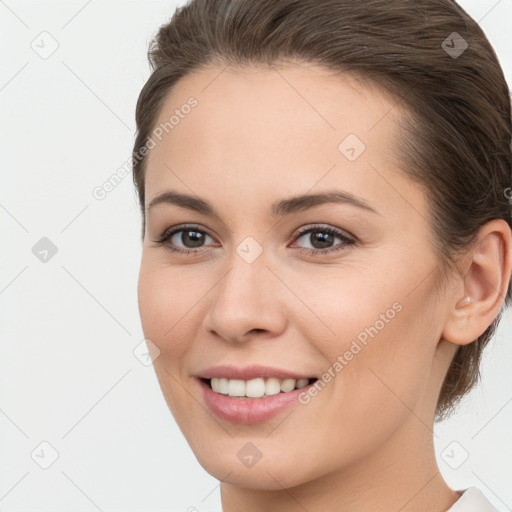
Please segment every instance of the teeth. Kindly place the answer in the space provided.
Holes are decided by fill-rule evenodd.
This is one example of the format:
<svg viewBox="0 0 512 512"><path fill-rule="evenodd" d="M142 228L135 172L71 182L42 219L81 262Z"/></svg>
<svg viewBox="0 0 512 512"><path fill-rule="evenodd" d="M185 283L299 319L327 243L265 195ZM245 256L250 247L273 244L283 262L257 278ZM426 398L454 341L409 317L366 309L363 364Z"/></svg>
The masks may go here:
<svg viewBox="0 0 512 512"><path fill-rule="evenodd" d="M265 382L263 378L256 378L246 382L246 397L256 398L264 396L266 389Z"/></svg>
<svg viewBox="0 0 512 512"><path fill-rule="evenodd" d="M279 379L275 378L270 378L266 380L265 389L265 395L269 396L270 395L274 395L280 393L280 383Z"/></svg>
<svg viewBox="0 0 512 512"><path fill-rule="evenodd" d="M246 381L238 379L216 378L212 378L210 382L212 390L218 393L235 397L259 398L265 396L269 396L277 394L281 392L288 392L307 386L309 379L285 379L281 380L276 378L257 378Z"/></svg>
<svg viewBox="0 0 512 512"><path fill-rule="evenodd" d="M299 379L297 382L296 387L299 388L305 387L308 383L308 379Z"/></svg>
<svg viewBox="0 0 512 512"><path fill-rule="evenodd" d="M219 392L224 394L228 394L229 388L228 383L228 379L226 378L219 378L218 381L218 386Z"/></svg>
<svg viewBox="0 0 512 512"><path fill-rule="evenodd" d="M280 386L280 391L284 392L288 392L292 391L295 388L296 384L296 380L294 379L285 379L281 381Z"/></svg>
<svg viewBox="0 0 512 512"><path fill-rule="evenodd" d="M228 382L228 392L229 396L245 396L246 390L246 388L245 381L241 380L234 379L230 379Z"/></svg>

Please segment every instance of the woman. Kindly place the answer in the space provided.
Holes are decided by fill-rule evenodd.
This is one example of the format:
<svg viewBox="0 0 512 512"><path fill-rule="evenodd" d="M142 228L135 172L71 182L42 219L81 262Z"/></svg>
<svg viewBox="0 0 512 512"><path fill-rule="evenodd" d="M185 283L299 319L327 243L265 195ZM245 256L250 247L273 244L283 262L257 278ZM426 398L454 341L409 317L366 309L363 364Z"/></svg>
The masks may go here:
<svg viewBox="0 0 512 512"><path fill-rule="evenodd" d="M480 357L509 301L512 261L510 191L512 162L510 94L495 53L479 26L454 2L447 0L360 0L192 0L161 27L148 53L154 70L140 94L136 114L138 131L133 153L134 179L141 205L143 250L139 279L139 308L145 336L156 353L155 370L169 408L203 468L220 481L223 512L280 511L495 511L477 487L453 491L438 472L433 443L433 423L449 416L460 399L476 384Z"/></svg>

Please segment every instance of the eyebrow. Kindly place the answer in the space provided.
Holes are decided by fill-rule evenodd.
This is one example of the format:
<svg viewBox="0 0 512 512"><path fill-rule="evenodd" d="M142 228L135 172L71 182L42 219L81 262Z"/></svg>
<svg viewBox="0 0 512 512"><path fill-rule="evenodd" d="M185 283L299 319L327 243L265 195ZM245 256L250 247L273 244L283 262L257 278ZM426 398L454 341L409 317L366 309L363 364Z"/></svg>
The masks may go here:
<svg viewBox="0 0 512 512"><path fill-rule="evenodd" d="M280 217L300 212L318 206L331 203L351 205L369 212L380 215L367 201L348 192L337 190L331 190L320 193L300 195L285 199L280 200L272 204L271 209L271 215L275 217ZM221 218L220 216L209 202L203 199L190 195L171 190L167 190L153 198L145 210L148 212L156 206L162 204L171 204L200 213L206 216Z"/></svg>

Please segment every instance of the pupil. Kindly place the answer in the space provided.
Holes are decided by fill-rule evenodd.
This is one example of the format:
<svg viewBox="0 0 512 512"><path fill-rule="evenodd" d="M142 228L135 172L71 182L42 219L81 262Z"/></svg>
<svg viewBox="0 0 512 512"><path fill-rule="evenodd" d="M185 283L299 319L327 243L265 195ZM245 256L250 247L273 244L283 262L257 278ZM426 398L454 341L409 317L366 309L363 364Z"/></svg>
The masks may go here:
<svg viewBox="0 0 512 512"><path fill-rule="evenodd" d="M319 231L317 232L312 232L313 237L313 241L312 245L316 248L320 248L320 249L328 247L332 242L333 236L331 233L327 233Z"/></svg>
<svg viewBox="0 0 512 512"><path fill-rule="evenodd" d="M189 236L189 241L191 238L191 245L188 245L190 247L200 247L202 242L201 238L202 234L194 231L184 231L182 235L182 242L187 246L187 241L186 243L185 237Z"/></svg>

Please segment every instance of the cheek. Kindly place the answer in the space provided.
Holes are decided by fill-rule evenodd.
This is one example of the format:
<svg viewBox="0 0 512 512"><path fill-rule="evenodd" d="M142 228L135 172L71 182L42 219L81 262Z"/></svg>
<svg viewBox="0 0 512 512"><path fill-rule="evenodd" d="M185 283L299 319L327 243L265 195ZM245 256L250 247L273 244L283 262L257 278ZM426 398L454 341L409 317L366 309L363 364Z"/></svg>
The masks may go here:
<svg viewBox="0 0 512 512"><path fill-rule="evenodd" d="M151 340L159 349L163 360L181 359L187 348L187 343L190 338L190 324L193 320L193 313L201 296L206 291L202 291L196 287L186 287L175 269L153 266L146 262L143 257L139 273L138 288L138 303L142 327L145 337Z"/></svg>
<svg viewBox="0 0 512 512"><path fill-rule="evenodd" d="M194 288L183 286L183 280L177 271L151 261L143 255L138 280L138 303L142 327L145 337L153 342L160 349L160 354L152 363L165 400L172 414L180 426L187 418L186 414L189 409L184 405L190 397L184 390L182 382L184 377L181 373L182 369L181 363L190 347L191 331L191 322L198 323L193 317L194 305L200 300L195 296L201 291Z"/></svg>
<svg viewBox="0 0 512 512"><path fill-rule="evenodd" d="M407 410L404 403L411 407L420 399L430 378L430 369L437 343L432 311L426 306L431 300L432 290L426 286L411 293L410 283L415 280L400 275L394 280L378 280L376 275L362 279L360 275L351 278L324 280L327 285L317 292L315 304L322 322L316 321L302 325L308 339L316 341L316 347L327 363L324 369L323 379L335 395L335 400L360 410L384 407ZM319 329L328 334L319 337ZM307 296L307 289L301 291Z"/></svg>
<svg viewBox="0 0 512 512"><path fill-rule="evenodd" d="M427 333L425 318L421 313L423 303L430 297L417 293L408 295L409 291L391 285L379 290L374 286L369 293L360 293L361 288L347 288L342 293L339 286L330 286L322 292L324 303L322 319L336 334L320 337L318 333L318 322L315 322L316 329L309 327L309 340L317 340L316 347L327 363L322 378L328 383L304 405L304 415L300 423L305 429L316 433L315 439L298 439L298 445L301 441L313 444L312 450L319 454L319 466L310 470L314 473L324 471L328 468L334 471L340 463L348 463L373 452L407 421L413 409L421 418L423 396L429 393L431 361L435 351L434 335ZM310 420L322 416L322 424ZM294 434L300 438L302 432Z"/></svg>

